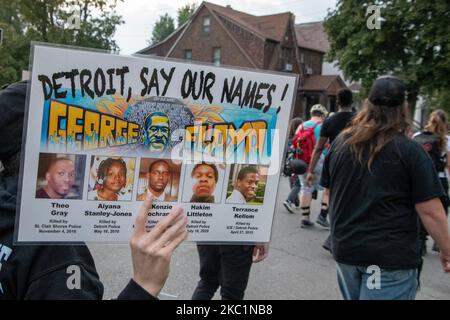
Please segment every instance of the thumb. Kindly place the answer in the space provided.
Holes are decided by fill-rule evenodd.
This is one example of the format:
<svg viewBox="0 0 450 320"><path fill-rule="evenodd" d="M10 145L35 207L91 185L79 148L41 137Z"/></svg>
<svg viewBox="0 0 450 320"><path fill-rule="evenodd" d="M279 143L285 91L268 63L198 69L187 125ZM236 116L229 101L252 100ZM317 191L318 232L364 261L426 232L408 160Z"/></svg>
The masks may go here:
<svg viewBox="0 0 450 320"><path fill-rule="evenodd" d="M153 201L153 195L149 192L148 191L146 197L140 207L136 218L134 235L137 236L145 233L147 221L148 216L147 215L152 205Z"/></svg>
<svg viewBox="0 0 450 320"><path fill-rule="evenodd" d="M143 203L143 207L149 210L153 204L154 198L153 194L149 191L147 191L147 193Z"/></svg>

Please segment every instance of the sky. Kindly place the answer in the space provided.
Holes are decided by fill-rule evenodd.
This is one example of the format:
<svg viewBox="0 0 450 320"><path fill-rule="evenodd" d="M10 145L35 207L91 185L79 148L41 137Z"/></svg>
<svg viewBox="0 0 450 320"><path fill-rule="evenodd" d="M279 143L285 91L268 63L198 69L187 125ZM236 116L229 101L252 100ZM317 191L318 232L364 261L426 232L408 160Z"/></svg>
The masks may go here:
<svg viewBox="0 0 450 320"><path fill-rule="evenodd" d="M125 55L132 54L148 46L154 24L158 20L160 16L166 13L173 17L176 24L177 9L187 4L195 2L200 5L201 1L183 0L124 0L123 2L119 2L116 9L121 16L125 23L118 27L117 31L114 38L117 42L120 49L120 53ZM327 14L328 8L334 8L338 0L231 0L211 0L208 2L223 6L230 5L233 9L259 16L286 12L290 11L296 16L296 23L302 23L323 20Z"/></svg>

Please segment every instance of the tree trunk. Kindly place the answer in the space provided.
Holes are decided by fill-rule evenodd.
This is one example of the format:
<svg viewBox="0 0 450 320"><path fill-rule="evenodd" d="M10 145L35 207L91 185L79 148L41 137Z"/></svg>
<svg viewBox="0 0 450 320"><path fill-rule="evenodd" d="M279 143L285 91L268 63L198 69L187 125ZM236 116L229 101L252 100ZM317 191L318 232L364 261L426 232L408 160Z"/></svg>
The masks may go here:
<svg viewBox="0 0 450 320"><path fill-rule="evenodd" d="M407 102L411 118L414 118L415 109L418 97L418 94L419 90L415 89L411 89L413 90L408 91L407 98Z"/></svg>

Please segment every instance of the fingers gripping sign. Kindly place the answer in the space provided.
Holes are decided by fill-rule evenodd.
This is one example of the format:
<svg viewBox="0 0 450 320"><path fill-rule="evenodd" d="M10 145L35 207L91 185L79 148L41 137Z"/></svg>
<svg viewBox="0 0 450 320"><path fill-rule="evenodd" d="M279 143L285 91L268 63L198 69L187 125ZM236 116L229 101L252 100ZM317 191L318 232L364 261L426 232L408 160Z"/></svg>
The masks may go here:
<svg viewBox="0 0 450 320"><path fill-rule="evenodd" d="M253 255L253 263L257 263L263 260L268 256L269 244L267 243L265 244L258 244L254 246Z"/></svg>
<svg viewBox="0 0 450 320"><path fill-rule="evenodd" d="M153 197L149 192L146 198L139 209L135 224L134 232L130 242L133 265L133 280L155 297L159 294L165 283L169 274L170 264L171 258L174 251L187 236L187 219L180 207L174 207L166 218L161 219L151 231L147 231L146 226L148 219L148 213L152 205Z"/></svg>

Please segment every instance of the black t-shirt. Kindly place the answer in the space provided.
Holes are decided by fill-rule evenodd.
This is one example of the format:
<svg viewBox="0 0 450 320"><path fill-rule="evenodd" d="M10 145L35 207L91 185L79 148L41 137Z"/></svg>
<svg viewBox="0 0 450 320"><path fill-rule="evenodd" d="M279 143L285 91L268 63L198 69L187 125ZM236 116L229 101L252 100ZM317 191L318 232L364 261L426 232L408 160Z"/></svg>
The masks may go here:
<svg viewBox="0 0 450 320"><path fill-rule="evenodd" d="M332 143L339 134L350 122L354 114L353 112L338 112L326 120L325 120L321 128L320 137L325 137L329 138L329 143Z"/></svg>
<svg viewBox="0 0 450 320"><path fill-rule="evenodd" d="M361 266L377 265L381 268L392 269L411 269L419 267L418 215L415 210L415 204L442 196L444 192L430 157L419 144L403 135L400 135L386 145L374 161L370 173L366 164L362 165L354 159L347 147L336 152L336 147L346 138L340 135L332 145L325 159L321 182L322 186L330 189L330 211L332 242L332 249L335 260L340 263Z"/></svg>

